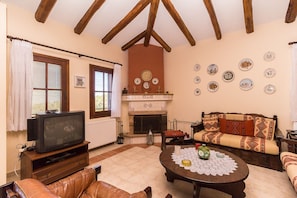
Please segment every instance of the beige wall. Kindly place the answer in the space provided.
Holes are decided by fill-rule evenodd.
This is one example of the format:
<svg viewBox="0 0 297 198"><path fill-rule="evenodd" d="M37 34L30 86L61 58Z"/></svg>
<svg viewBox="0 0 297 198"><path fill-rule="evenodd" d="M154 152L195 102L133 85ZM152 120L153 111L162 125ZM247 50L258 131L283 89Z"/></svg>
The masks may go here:
<svg viewBox="0 0 297 198"><path fill-rule="evenodd" d="M179 120L193 121L197 121L201 120L201 112L221 111L226 112L251 112L260 113L268 116L277 115L279 119L279 126L284 133L286 129L292 128L292 124L289 117L290 113L289 100L291 76L291 48L287 43L291 41L297 40L297 27L296 22L288 25L282 20L255 27L255 32L251 34L247 34L243 31L224 34L222 40L217 40L211 39L202 41L198 40L195 47L185 46L174 48L171 53L165 53L165 89L174 94L173 102L170 103L168 113L169 119L175 118ZM238 66L239 62L244 58L251 58L255 64L250 71L241 71ZM242 91L239 87L239 82L244 78L251 78L254 83L254 89L247 91ZM222 73L227 70L232 70L235 74L235 79L231 82L227 83L222 80ZM213 63L219 66L219 72L213 76L207 75L207 66ZM207 90L207 84L213 80L219 82L219 88L217 92L212 93ZM277 90L275 94L267 95L264 91L264 86L268 84L274 84ZM276 56L275 60L268 62L263 59L263 54L268 51L274 51ZM270 67L276 69L276 76L272 78L268 78L264 77L264 70ZM194 88L200 88L201 92L201 96L194 96ZM195 84L193 80L195 76L200 76L201 80L200 84ZM193 69L195 64L201 64L201 69L197 72Z"/></svg>
<svg viewBox="0 0 297 198"><path fill-rule="evenodd" d="M6 22L6 5L0 2L0 55L0 71L1 75L0 80L0 99L1 97L0 104L0 147L2 161L1 159L0 163L0 185L6 183L6 115L6 74Z"/></svg>
<svg viewBox="0 0 297 198"><path fill-rule="evenodd" d="M54 21L48 20L43 24L35 21L33 12L33 14L8 4L7 23L7 34L13 36L21 38L67 50L116 62L123 64L122 73L123 84L127 84L127 52L123 52L120 47L116 46L102 44L99 38L84 34L78 35L73 32L73 28L66 27ZM80 58L77 56L62 52L34 45L32 49L36 52L63 58L70 60L70 110L85 110L87 122L89 118L89 64L94 64L108 67L112 67L114 65L87 58ZM7 172L12 172L16 163L17 170L19 167L19 163L17 160L18 150L16 149L16 145L26 143L26 132L7 132ZM74 75L86 76L86 88L74 88ZM7 58L9 55L9 51L11 42L7 38Z"/></svg>

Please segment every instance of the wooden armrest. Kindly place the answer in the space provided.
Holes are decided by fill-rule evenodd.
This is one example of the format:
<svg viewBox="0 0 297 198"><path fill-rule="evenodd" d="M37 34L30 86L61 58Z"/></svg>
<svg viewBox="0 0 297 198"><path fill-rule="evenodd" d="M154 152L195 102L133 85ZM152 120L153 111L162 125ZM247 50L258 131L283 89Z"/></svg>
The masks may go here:
<svg viewBox="0 0 297 198"><path fill-rule="evenodd" d="M275 132L275 135L276 139L283 139L284 137L284 136L280 129L278 127Z"/></svg>
<svg viewBox="0 0 297 198"><path fill-rule="evenodd" d="M200 131L204 129L204 126L202 122L198 122L200 123L192 124L191 127L193 129L193 133L199 132Z"/></svg>

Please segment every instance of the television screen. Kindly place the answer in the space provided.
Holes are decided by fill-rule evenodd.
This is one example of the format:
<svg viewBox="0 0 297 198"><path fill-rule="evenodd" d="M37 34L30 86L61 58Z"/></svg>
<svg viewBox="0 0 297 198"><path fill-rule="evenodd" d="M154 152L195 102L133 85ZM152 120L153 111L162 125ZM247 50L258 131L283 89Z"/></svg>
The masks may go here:
<svg viewBox="0 0 297 198"><path fill-rule="evenodd" d="M84 111L74 112L52 113L36 115L37 129L36 151L40 153L47 152L55 150L64 148L70 146L81 143L85 140L85 124Z"/></svg>

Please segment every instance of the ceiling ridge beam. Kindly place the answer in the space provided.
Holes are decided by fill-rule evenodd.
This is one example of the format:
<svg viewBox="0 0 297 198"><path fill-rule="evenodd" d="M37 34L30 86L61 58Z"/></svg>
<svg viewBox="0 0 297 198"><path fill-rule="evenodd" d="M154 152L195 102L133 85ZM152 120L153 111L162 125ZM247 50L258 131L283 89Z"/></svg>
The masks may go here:
<svg viewBox="0 0 297 198"><path fill-rule="evenodd" d="M297 14L297 1L295 0L290 0L287 11L285 21L287 23L291 23L295 21Z"/></svg>
<svg viewBox="0 0 297 198"><path fill-rule="evenodd" d="M153 38L168 52L171 52L171 47L157 34L153 29L152 34Z"/></svg>
<svg viewBox="0 0 297 198"><path fill-rule="evenodd" d="M41 1L35 13L35 19L39 22L44 23L49 15L57 0L41 0Z"/></svg>
<svg viewBox="0 0 297 198"><path fill-rule="evenodd" d="M124 51L131 47L132 46L140 40L145 37L146 33L146 31L144 31L142 32L135 37L123 46L122 47L121 49Z"/></svg>
<svg viewBox="0 0 297 198"><path fill-rule="evenodd" d="M205 7L206 7L212 23L215 33L217 40L220 40L222 37L220 28L216 15L215 11L213 7L212 1L210 0L204 0Z"/></svg>
<svg viewBox="0 0 297 198"><path fill-rule="evenodd" d="M173 5L170 0L162 0L163 3L165 7L169 13L175 21L178 26L185 36L191 45L194 46L196 43L193 37L185 24L182 19Z"/></svg>
<svg viewBox="0 0 297 198"><path fill-rule="evenodd" d="M149 15L148 22L147 26L145 39L144 42L144 46L148 46L150 41L151 33L152 33L157 13L160 0L152 0L151 3Z"/></svg>
<svg viewBox="0 0 297 198"><path fill-rule="evenodd" d="M125 27L141 12L151 1L152 0L140 0L132 10L109 32L107 34L102 40L102 43L106 44L107 43L117 34Z"/></svg>
<svg viewBox="0 0 297 198"><path fill-rule="evenodd" d="M252 5L252 0L243 0L244 15L245 21L246 33L250 33L254 32L253 16Z"/></svg>
<svg viewBox="0 0 297 198"><path fill-rule="evenodd" d="M80 20L79 22L74 29L74 32L80 35L85 28L93 16L97 11L103 4L106 1L104 0L95 0L84 15Z"/></svg>

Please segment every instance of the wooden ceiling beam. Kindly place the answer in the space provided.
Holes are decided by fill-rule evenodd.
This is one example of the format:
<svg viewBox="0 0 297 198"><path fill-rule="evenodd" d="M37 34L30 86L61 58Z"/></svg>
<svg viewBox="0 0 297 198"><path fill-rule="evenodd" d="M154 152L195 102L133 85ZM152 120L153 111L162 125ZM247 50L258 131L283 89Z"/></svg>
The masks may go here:
<svg viewBox="0 0 297 198"><path fill-rule="evenodd" d="M287 11L285 21L287 23L291 23L295 21L297 13L297 1L295 0L290 0Z"/></svg>
<svg viewBox="0 0 297 198"><path fill-rule="evenodd" d="M148 46L150 41L151 33L152 33L157 13L160 0L152 0L151 3L149 15L147 27L146 34L144 42L144 46Z"/></svg>
<svg viewBox="0 0 297 198"><path fill-rule="evenodd" d="M122 20L108 33L107 34L102 40L102 43L106 44L108 42L118 33L127 25L145 8L151 1L152 0L140 0L137 4Z"/></svg>
<svg viewBox="0 0 297 198"><path fill-rule="evenodd" d="M160 43L160 44L167 52L171 52L171 48L170 47L158 34L154 31L152 31L152 35L155 40L159 43Z"/></svg>
<svg viewBox="0 0 297 198"><path fill-rule="evenodd" d="M165 7L169 13L175 21L178 26L185 36L191 45L194 46L196 43L193 37L188 29L182 19L173 5L170 0L162 0L163 3Z"/></svg>
<svg viewBox="0 0 297 198"><path fill-rule="evenodd" d="M220 40L222 37L220 28L216 15L215 11L213 7L212 2L211 0L204 0L205 7L206 7L212 23L215 33L217 40Z"/></svg>
<svg viewBox="0 0 297 198"><path fill-rule="evenodd" d="M39 22L44 23L49 15L57 0L41 0L41 1L35 13L35 19Z"/></svg>
<svg viewBox="0 0 297 198"><path fill-rule="evenodd" d="M84 15L80 20L79 22L74 29L74 32L80 35L85 28L89 22L90 20L97 11L103 4L106 1L104 0L95 0Z"/></svg>
<svg viewBox="0 0 297 198"><path fill-rule="evenodd" d="M245 21L246 33L250 33L254 32L253 16L252 5L252 0L243 0L244 15Z"/></svg>
<svg viewBox="0 0 297 198"><path fill-rule="evenodd" d="M135 37L130 41L123 46L122 47L121 49L124 51L131 47L132 46L136 43L141 39L145 37L146 33L146 31L144 31Z"/></svg>

